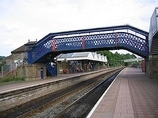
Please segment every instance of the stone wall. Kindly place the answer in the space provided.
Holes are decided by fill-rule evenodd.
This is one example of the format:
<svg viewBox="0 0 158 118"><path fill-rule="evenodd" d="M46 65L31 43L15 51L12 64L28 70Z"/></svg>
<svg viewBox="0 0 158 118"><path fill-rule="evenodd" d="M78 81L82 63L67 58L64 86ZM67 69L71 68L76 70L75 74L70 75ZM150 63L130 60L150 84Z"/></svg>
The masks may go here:
<svg viewBox="0 0 158 118"><path fill-rule="evenodd" d="M147 76L151 79L158 79L158 55L150 55L146 61L146 72Z"/></svg>
<svg viewBox="0 0 158 118"><path fill-rule="evenodd" d="M15 76L18 77L24 77L26 81L29 80L40 79L41 78L40 75L40 71L42 67L44 71L44 79L46 76L46 68L44 64L32 64L30 65L23 65L17 68L15 72L16 73Z"/></svg>

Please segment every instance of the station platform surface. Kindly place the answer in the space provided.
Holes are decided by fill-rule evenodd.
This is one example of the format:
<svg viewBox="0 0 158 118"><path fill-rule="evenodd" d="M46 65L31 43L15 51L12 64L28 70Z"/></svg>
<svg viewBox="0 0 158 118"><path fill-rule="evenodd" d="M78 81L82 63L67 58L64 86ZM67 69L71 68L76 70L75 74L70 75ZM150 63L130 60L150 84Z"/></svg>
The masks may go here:
<svg viewBox="0 0 158 118"><path fill-rule="evenodd" d="M104 68L106 69L94 70L96 71L82 72L78 73L62 74L58 74L57 76L44 78L42 79L38 78L37 80L26 81L16 82L4 83L0 84L0 94L2 94L8 92L14 91L16 90L23 89L31 87L40 85L45 84L52 82L58 81L66 79L80 76L93 73L105 71L110 69L112 68Z"/></svg>
<svg viewBox="0 0 158 118"><path fill-rule="evenodd" d="M108 89L105 92L93 108L87 117L88 118L158 118L158 79L150 79L146 77L145 73L142 72L140 68L132 68L128 67L130 68L125 68L118 76Z"/></svg>
<svg viewBox="0 0 158 118"><path fill-rule="evenodd" d="M29 81L15 82L0 84L0 94L3 93L12 91L20 89L22 89L30 87L39 85L48 83L61 80L74 77L77 76L83 75L89 72L84 72L86 73L82 73L68 74L59 74L58 76L47 78L35 80Z"/></svg>

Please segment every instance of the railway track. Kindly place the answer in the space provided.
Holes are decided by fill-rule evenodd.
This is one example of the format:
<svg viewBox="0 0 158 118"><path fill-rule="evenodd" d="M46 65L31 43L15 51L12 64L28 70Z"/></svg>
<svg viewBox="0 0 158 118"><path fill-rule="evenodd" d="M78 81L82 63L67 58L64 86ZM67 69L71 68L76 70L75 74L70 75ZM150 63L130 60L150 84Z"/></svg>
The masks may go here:
<svg viewBox="0 0 158 118"><path fill-rule="evenodd" d="M101 96L109 86L115 78L119 73L118 71L117 73L116 73L109 78L105 80L105 81L101 83L97 86L96 86L90 90L84 95L75 101L61 112L57 115L56 114L55 118L62 118L60 117L69 118L82 118L86 117L96 103Z"/></svg>
<svg viewBox="0 0 158 118"><path fill-rule="evenodd" d="M83 98L87 98L84 96L89 96L92 90L94 91L96 87L100 86L105 80L107 84L108 82L112 80L106 80L108 76L112 75L114 72L109 71L106 75L103 75L96 77L92 79L86 80L82 82L76 84L67 88L47 95L34 100L26 103L20 106L17 107L20 107L15 109L17 110L11 110L2 116L3 117L11 118L14 117L24 118L31 117L63 117L61 116L73 117L72 113L72 111L76 111L76 113L73 113L76 117L76 114L78 114L80 108L81 112L83 108L86 108L88 110L84 110L88 112L92 107L94 105L89 105L83 104L85 105L79 105L81 106L79 109L79 106L75 106L79 103L80 103ZM95 94L97 97L95 96L91 97L97 101L99 99L99 95ZM73 108L75 109L77 110L73 110ZM71 115L67 115L70 114L71 112ZM86 107L83 106L87 105L86 106ZM91 101L93 100L88 100Z"/></svg>

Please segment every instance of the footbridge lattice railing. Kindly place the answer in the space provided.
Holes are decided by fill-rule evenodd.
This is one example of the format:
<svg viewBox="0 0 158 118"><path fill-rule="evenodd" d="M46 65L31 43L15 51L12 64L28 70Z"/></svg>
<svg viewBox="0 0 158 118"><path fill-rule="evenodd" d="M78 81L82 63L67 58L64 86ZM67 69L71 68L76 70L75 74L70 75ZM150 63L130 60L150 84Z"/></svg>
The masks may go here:
<svg viewBox="0 0 158 118"><path fill-rule="evenodd" d="M38 42L34 48L29 52L29 60L28 58L29 63L34 63L40 60L43 56L49 54L47 53L51 53L53 56L53 53L60 52L79 51L95 50L112 49L126 49L143 57L147 57L148 55L149 50L148 43L148 38L147 40L148 33L143 31L140 33L137 32L138 35L128 32L128 29L127 32L118 31L116 32L112 31L109 33L108 33L104 31L100 32L88 33L77 34L73 35L69 32L70 35L64 35L64 33L54 34L53 33L46 36L43 40ZM137 31L137 29L134 29L134 31Z"/></svg>

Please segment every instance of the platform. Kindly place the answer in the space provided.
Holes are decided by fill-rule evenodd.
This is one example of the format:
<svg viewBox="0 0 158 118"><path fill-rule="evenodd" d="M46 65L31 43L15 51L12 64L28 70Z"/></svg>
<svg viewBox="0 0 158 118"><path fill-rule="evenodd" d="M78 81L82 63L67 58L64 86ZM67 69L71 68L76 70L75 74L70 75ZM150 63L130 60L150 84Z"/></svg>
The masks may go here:
<svg viewBox="0 0 158 118"><path fill-rule="evenodd" d="M107 69L95 70L97 71L83 72L79 73L65 74L58 74L58 76L43 78L45 79L41 79L29 81L15 82L0 84L0 94L3 93L17 90L31 87L44 84L48 83L62 80L70 78L82 76L83 74L83 76L86 75L100 72L108 70L110 68L105 68Z"/></svg>
<svg viewBox="0 0 158 118"><path fill-rule="evenodd" d="M59 74L58 76L46 78L37 80L29 81L15 82L0 84L0 94L3 93L15 90L26 88L39 85L52 82L61 80L74 77L77 76L83 75L89 72L84 72L86 73L82 73L68 74Z"/></svg>
<svg viewBox="0 0 158 118"><path fill-rule="evenodd" d="M112 84L105 92L100 99L96 104L87 117L88 118L158 118L158 80L154 79L150 79L146 77L145 73L141 72L141 69L137 68L125 68L119 75Z"/></svg>

